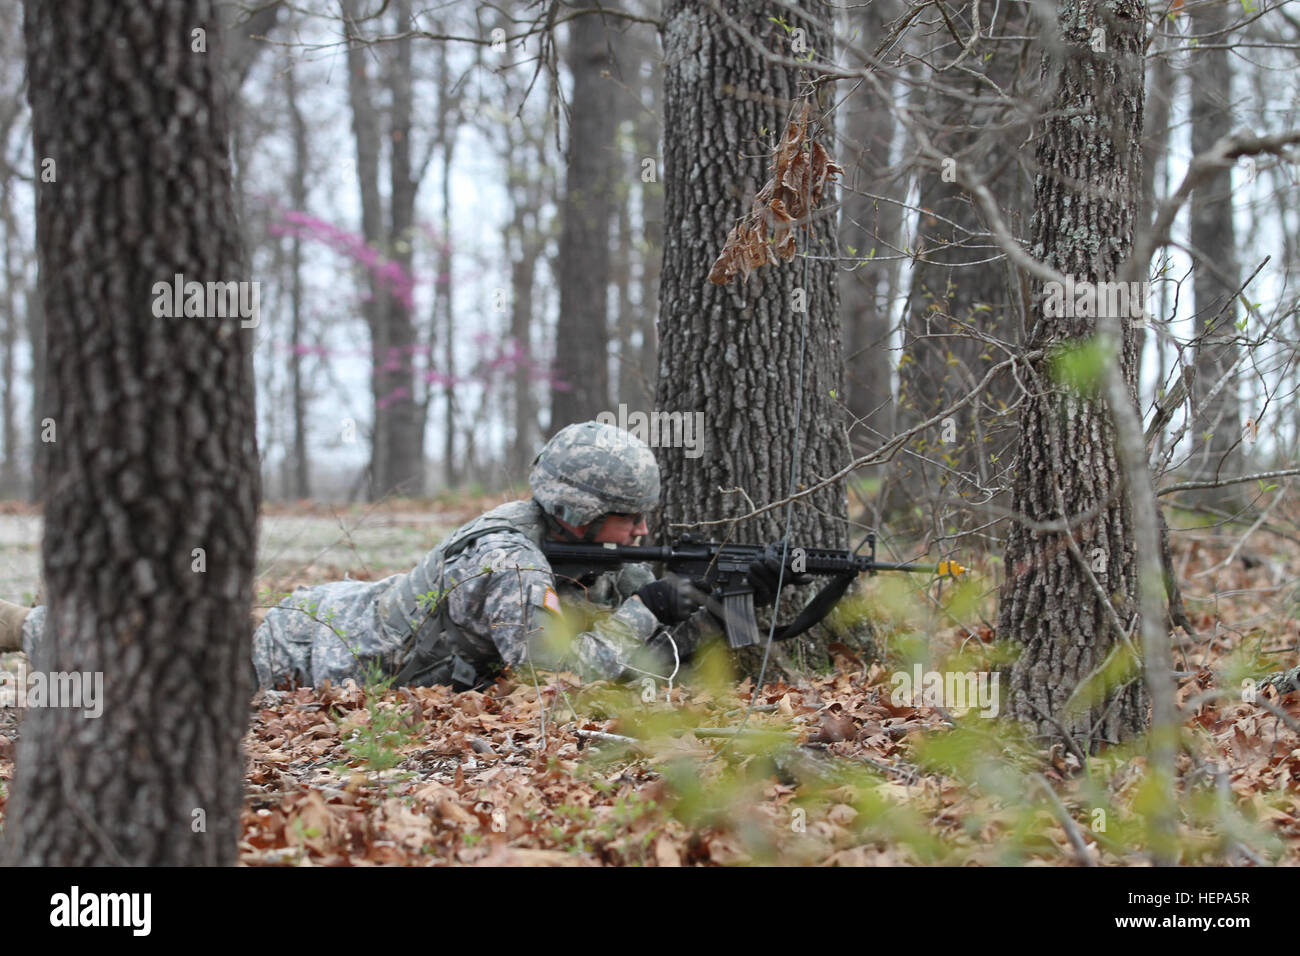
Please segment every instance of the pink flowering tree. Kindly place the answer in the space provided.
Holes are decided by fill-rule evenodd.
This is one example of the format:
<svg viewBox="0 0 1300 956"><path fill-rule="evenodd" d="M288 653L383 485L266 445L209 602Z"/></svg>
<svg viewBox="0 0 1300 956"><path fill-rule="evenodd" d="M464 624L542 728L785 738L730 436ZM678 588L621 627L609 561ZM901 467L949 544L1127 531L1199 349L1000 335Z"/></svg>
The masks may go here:
<svg viewBox="0 0 1300 956"><path fill-rule="evenodd" d="M271 223L270 234L319 243L355 266L366 281L359 300L371 326L371 348L365 352L290 342L285 349L300 355L315 355L323 361L341 358L364 358L370 362L375 426L371 428L372 441L380 442L387 429L378 426L386 416L399 416L422 436L431 396L469 385L481 393L478 409L470 418L480 425L489 394L513 387L521 380L547 383L551 389L563 390L569 386L556 378L549 363L540 362L512 338L502 338L487 331L480 331L471 338L473 353L468 372L462 375L437 366L428 335L424 341L387 342L384 324L375 325L374 317L394 308L402 311L408 324L415 312L416 290L421 281L404 263L386 256L361 235L299 210L285 210ZM417 230L436 244L447 241L426 226ZM415 440L422 456L423 438ZM434 281L446 282L450 278L439 275Z"/></svg>

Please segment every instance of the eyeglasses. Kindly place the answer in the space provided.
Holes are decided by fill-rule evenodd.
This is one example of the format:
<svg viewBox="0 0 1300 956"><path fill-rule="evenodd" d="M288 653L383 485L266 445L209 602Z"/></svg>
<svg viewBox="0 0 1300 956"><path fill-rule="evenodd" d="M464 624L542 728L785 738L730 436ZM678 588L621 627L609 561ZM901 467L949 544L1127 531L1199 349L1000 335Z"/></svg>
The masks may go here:
<svg viewBox="0 0 1300 956"><path fill-rule="evenodd" d="M632 514L626 513L611 512L610 515L616 517L628 519L635 526L639 526L644 520L644 514L640 513L636 513Z"/></svg>

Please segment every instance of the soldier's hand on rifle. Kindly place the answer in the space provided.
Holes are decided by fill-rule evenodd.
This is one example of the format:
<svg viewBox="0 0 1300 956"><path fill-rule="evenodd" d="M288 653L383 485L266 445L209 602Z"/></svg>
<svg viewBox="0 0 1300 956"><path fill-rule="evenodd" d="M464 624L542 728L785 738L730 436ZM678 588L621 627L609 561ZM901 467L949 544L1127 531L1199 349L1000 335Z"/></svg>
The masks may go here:
<svg viewBox="0 0 1300 956"><path fill-rule="evenodd" d="M639 589L636 594L662 624L675 624L685 620L695 613L703 605L703 596L686 578L673 575L650 583Z"/></svg>
<svg viewBox="0 0 1300 956"><path fill-rule="evenodd" d="M747 577L754 588L754 603L756 607L768 606L774 602L779 579L782 587L794 585L805 585L812 582L812 576L806 573L794 573L788 570L781 576L782 565L781 556L784 544L779 542L768 548L766 556L761 560L753 562L749 565Z"/></svg>

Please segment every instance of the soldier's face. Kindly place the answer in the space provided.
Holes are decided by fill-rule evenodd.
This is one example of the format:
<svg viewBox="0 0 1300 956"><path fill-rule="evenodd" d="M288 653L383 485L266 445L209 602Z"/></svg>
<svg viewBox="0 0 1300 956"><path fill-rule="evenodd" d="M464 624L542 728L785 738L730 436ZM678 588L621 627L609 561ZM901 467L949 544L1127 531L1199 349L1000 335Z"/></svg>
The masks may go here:
<svg viewBox="0 0 1300 956"><path fill-rule="evenodd" d="M633 545L639 537L648 534L648 528L644 516L640 514L633 515L612 513L605 516L599 531L594 540L597 543L612 543L620 545Z"/></svg>

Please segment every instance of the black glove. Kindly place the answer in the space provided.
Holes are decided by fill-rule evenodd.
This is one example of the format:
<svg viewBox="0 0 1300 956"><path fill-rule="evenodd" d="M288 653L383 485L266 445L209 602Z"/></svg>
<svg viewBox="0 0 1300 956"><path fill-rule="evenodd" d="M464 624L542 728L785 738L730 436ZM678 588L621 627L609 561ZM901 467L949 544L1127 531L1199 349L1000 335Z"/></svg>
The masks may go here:
<svg viewBox="0 0 1300 956"><path fill-rule="evenodd" d="M750 564L748 570L748 578L754 589L754 603L757 608L770 605L774 602L779 579L782 587L794 585L805 585L812 582L812 576L805 573L794 573L788 570L781 577L783 543L779 542L768 548L764 558Z"/></svg>
<svg viewBox="0 0 1300 956"><path fill-rule="evenodd" d="M702 606L702 598L687 578L673 577L656 580L638 590L636 594L662 624L674 624L685 620Z"/></svg>

